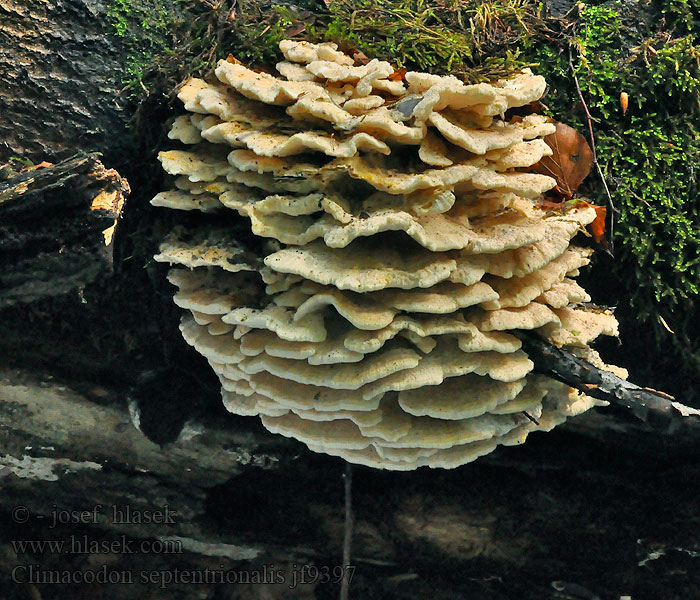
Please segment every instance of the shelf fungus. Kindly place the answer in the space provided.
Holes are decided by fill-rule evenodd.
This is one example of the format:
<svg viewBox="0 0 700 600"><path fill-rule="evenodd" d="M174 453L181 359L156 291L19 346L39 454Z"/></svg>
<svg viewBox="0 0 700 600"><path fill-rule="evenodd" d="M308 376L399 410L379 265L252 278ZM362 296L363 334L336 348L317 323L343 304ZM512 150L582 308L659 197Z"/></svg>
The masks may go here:
<svg viewBox="0 0 700 600"><path fill-rule="evenodd" d="M176 118L168 135L179 147L159 153L162 166L172 177L172 188L155 196L154 205L188 212L189 230L179 226L163 243L156 260L174 265L168 279L178 288L174 302L187 311L180 326L185 340L207 358L221 382L224 405L236 415L259 416L268 430L302 441L311 449L377 468L409 471L422 466L452 468L469 462L501 445L518 445L533 431L548 430L595 405L596 401L552 379L533 373L533 364L521 347L519 332L533 331L555 344L575 347L577 352L597 356L589 345L599 335L618 335L613 314L589 307L590 298L574 279L590 259L590 250L574 245L573 238L597 217L594 208L584 204L553 212L539 201L556 181L530 168L553 151L543 140L556 126L542 116L508 117L510 110L539 100L546 82L526 69L515 77L490 84L467 85L453 77L410 72L397 82L391 65L376 60L360 66L331 44L284 41L277 76L250 70L234 60L221 61L208 79L189 79L178 93L188 114Z"/></svg>

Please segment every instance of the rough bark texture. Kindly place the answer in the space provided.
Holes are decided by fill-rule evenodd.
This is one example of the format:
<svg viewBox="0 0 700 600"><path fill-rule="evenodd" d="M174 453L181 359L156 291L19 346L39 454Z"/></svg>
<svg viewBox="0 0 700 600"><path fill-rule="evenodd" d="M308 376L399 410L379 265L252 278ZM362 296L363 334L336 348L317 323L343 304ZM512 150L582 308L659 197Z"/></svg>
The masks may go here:
<svg viewBox="0 0 700 600"><path fill-rule="evenodd" d="M0 310L0 360L7 365L0 374L0 567L2 599L213 599L338 598L339 587L332 568L341 565L344 533L343 462L306 451L302 445L264 433L257 420L226 415L219 398L218 383L204 361L182 342L164 270L149 259L169 224L157 221L146 204L160 180L142 172L153 156L125 151L127 114L117 89L125 58L119 41L104 33L105 3L80 0L0 0L0 162L19 155L37 162L98 149L107 167L117 166L135 188L115 243L115 274L108 280L87 285L81 298L74 293ZM355 520L351 562L356 567L349 598L434 599L618 599L622 596L687 600L700 596L697 572L700 479L696 444L679 445L628 415L601 411L573 420L570 429L532 437L524 447L506 449L459 470L391 473L353 468L353 512ZM99 571L103 566L136 580L134 585L13 584L12 570L29 565L72 573ZM256 585L164 583L157 574L208 569L238 573L240 582L261 576L266 565L282 571L285 583ZM97 542L117 542L116 548L84 553L12 546L18 540L73 541L71 536ZM173 523L119 523L113 518L112 507L162 512L165 505L177 512ZM123 543L165 539L179 540L181 552L128 552ZM51 528L54 511L91 511L101 503L96 519L73 512L74 521ZM143 573L157 573L147 586L138 584ZM330 571L301 571L313 565Z"/></svg>
<svg viewBox="0 0 700 600"><path fill-rule="evenodd" d="M41 158L52 162L72 156L78 150L103 152L108 164L125 149L128 136L125 128L129 115L118 89L124 58L119 40L106 34L106 16L108 4L99 0L0 0L0 115L0 164L14 157Z"/></svg>
<svg viewBox="0 0 700 600"><path fill-rule="evenodd" d="M27 173L18 175L0 184L0 308L62 294L85 286L98 278L112 273L113 237L129 188L128 184L113 170L106 170L94 155L81 155L52 166L35 169Z"/></svg>
<svg viewBox="0 0 700 600"><path fill-rule="evenodd" d="M610 372L598 368L573 354L564 348L555 347L535 336L523 336L523 347L535 365L535 370L550 376L593 397L610 402L629 411L642 422L647 423L662 434L675 436L676 441L684 440L694 442L700 437L700 411L676 402L672 396L654 389L642 387L621 378Z"/></svg>

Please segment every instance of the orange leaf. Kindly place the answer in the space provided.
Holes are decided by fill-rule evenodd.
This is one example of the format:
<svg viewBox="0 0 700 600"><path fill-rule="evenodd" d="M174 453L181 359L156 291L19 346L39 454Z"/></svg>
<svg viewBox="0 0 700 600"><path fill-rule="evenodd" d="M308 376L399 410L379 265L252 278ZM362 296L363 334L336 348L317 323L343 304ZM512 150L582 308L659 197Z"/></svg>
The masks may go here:
<svg viewBox="0 0 700 600"><path fill-rule="evenodd" d="M406 75L407 71L406 69L396 69L392 74L387 77L388 80L393 81L402 81Z"/></svg>
<svg viewBox="0 0 700 600"><path fill-rule="evenodd" d="M625 92L621 92L620 97L620 102L623 113L623 115L626 114L628 108L629 100L629 95Z"/></svg>
<svg viewBox="0 0 700 600"><path fill-rule="evenodd" d="M603 206L589 205L594 208L596 212L596 218L589 226L590 231L596 243L600 244L607 247L608 243L605 237L606 217L607 209Z"/></svg>
<svg viewBox="0 0 700 600"><path fill-rule="evenodd" d="M544 141L552 148L553 154L544 158L534 166L535 172L551 176L556 180L558 190L565 198L571 198L590 171L593 164L593 154L585 138L578 131L567 125L557 122L555 133L545 137Z"/></svg>

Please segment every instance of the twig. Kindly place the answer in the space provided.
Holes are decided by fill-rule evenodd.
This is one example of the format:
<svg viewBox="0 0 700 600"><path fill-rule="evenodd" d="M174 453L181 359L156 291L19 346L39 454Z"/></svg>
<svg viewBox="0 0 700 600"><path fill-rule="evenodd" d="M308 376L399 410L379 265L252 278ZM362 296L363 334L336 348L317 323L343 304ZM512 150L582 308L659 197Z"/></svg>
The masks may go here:
<svg viewBox="0 0 700 600"><path fill-rule="evenodd" d="M600 178L603 184L607 197L610 210L610 225L609 234L610 252L612 253L614 246L613 234L614 230L614 213L616 209L613 202L605 177L598 161L597 156L595 141L592 123L593 119L583 96L573 63L571 51L571 47L568 48L569 67L571 71L579 98L585 111L589 132L593 161L597 169Z"/></svg>
<svg viewBox="0 0 700 600"><path fill-rule="evenodd" d="M350 567L351 548L354 517L352 511L352 468L351 463L346 462L344 475L345 519L342 560L343 576L341 583L340 600L348 600L349 596L349 586L352 573Z"/></svg>
<svg viewBox="0 0 700 600"><path fill-rule="evenodd" d="M645 422L661 433L667 435L678 435L685 434L697 441L700 430L700 411L677 402L673 397L663 392L639 386L618 377L612 373L598 368L563 348L552 346L535 335L522 335L523 348L535 365L535 371L546 374L593 397L613 403L632 411L635 417Z"/></svg>

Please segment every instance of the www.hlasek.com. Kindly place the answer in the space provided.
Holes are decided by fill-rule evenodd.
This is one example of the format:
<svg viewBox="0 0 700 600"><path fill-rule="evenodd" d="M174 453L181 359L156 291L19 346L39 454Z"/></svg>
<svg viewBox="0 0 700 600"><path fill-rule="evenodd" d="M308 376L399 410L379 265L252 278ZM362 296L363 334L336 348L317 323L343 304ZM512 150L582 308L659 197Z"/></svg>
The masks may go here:
<svg viewBox="0 0 700 600"><path fill-rule="evenodd" d="M352 566L317 567L313 565L300 565L294 564L289 568L275 568L275 564L263 565L261 569L249 570L235 570L225 569L222 563L217 570L208 568L191 570L179 569L130 571L108 569L106 565L98 569L90 570L54 570L44 569L38 564L16 566L11 573L11 578L14 583L49 584L138 584L158 585L162 590L172 585L209 584L256 584L260 585L287 584L288 589L294 589L301 585L340 583L347 573L349 583L352 579L356 567Z"/></svg>
<svg viewBox="0 0 700 600"><path fill-rule="evenodd" d="M145 540L128 539L126 535L121 535L118 539L106 540L97 540L89 538L88 535L71 535L65 540L12 540L11 545L16 555L23 553L30 553L34 555L57 554L181 554L183 550L182 541L177 539Z"/></svg>

